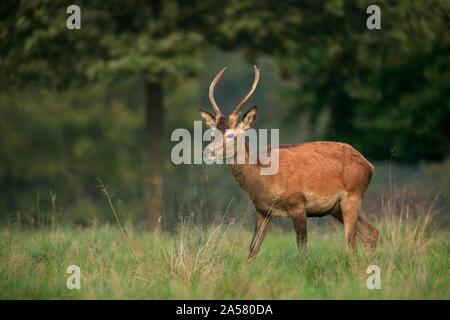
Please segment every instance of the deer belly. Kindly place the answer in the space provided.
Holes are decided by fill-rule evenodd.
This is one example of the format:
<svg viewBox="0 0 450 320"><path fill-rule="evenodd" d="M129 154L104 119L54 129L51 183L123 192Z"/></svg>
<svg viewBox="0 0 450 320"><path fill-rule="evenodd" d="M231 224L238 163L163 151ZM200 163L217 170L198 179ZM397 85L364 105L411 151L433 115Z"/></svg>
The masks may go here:
<svg viewBox="0 0 450 320"><path fill-rule="evenodd" d="M306 210L308 216L321 216L332 213L338 209L340 200L342 195L339 192L338 194L324 195L319 196L315 195L305 195L306 201Z"/></svg>

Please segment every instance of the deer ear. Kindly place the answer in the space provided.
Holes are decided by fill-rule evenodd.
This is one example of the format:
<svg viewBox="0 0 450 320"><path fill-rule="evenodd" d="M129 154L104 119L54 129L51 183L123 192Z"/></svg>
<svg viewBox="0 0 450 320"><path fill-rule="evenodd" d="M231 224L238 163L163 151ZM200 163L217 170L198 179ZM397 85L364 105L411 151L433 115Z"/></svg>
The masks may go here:
<svg viewBox="0 0 450 320"><path fill-rule="evenodd" d="M254 123L256 122L257 106L255 105L247 111L244 115L241 123L240 124L241 127L245 130L246 130L253 126Z"/></svg>
<svg viewBox="0 0 450 320"><path fill-rule="evenodd" d="M216 126L215 120L213 116L208 112L200 108L199 107L199 112L201 117L203 121L206 125L207 127L211 128L215 128Z"/></svg>

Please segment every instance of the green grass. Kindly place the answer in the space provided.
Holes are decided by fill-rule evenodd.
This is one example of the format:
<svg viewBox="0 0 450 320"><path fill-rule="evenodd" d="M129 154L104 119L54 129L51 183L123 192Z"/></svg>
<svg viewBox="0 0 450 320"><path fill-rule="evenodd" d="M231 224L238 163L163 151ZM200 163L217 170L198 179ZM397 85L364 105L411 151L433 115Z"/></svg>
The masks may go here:
<svg viewBox="0 0 450 320"><path fill-rule="evenodd" d="M117 227L98 227L87 229L67 229L27 231L9 226L3 226L0 233L0 298L5 299L449 299L450 262L449 258L450 244L446 230L438 231L427 218L402 218L386 214L374 223L380 230L379 248L375 254L366 253L360 243L358 252L348 253L345 249L341 225L329 224L325 227L310 223L308 248L299 252L296 248L294 234L277 228L270 229L257 258L250 262L246 261L247 249L253 233L239 225L227 224L215 225L203 230L185 223L176 234L164 233L156 234L127 228L125 237ZM66 268L73 263L81 268L81 290L69 290L66 286ZM369 290L366 286L367 277L366 268L373 263L381 267L381 290Z"/></svg>

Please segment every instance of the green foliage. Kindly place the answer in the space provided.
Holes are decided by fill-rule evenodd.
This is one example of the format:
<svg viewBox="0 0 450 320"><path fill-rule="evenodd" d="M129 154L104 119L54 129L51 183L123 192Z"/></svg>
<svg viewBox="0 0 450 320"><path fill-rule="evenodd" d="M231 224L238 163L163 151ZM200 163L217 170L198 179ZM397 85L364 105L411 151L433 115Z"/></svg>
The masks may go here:
<svg viewBox="0 0 450 320"><path fill-rule="evenodd" d="M55 87L67 87L73 85L83 85L92 80L108 80L132 76L142 76L152 81L166 78L170 81L179 80L193 72L198 66L198 60L195 53L202 44L203 36L192 28L192 24L186 24L185 13L187 6L183 1L151 1L133 0L125 3L121 1L111 1L100 3L93 3L89 1L80 1L76 4L81 8L81 30L68 31L65 21L68 16L65 11L68 4L64 1L42 1L24 2L8 1L3 5L7 11L1 25L0 39L4 45L0 54L2 81L2 87L27 86L34 84Z"/></svg>
<svg viewBox="0 0 450 320"><path fill-rule="evenodd" d="M300 112L308 114L313 126L317 128L325 114L328 118L325 128L313 130L310 139L323 138L348 142L354 145L371 159L386 159L392 156L398 161L412 163L422 160L443 160L450 152L450 132L447 123L450 116L450 100L448 94L450 87L450 37L448 26L449 3L444 1L408 1L400 2L382 1L377 4L381 7L382 30L366 30L364 13L368 1L349 2L337 1L327 1L304 11L305 17L298 35L303 36L291 59L282 63L296 76L298 86L293 94L298 98L289 117Z"/></svg>
<svg viewBox="0 0 450 320"><path fill-rule="evenodd" d="M129 108L122 103L119 92L112 95L109 91L106 100L102 88L95 86L87 90L56 94L41 90L36 90L1 96L3 103L0 109L0 133L2 144L0 155L0 179L3 199L1 211L13 208L25 211L35 211L36 198L41 197L43 211L51 207L50 192L56 193L58 205L73 204L82 197L98 197L96 177L100 177L115 185L139 185L139 171L142 165L143 148L142 109ZM124 195L136 193L138 190L127 190L122 190ZM110 86L110 91L114 92L114 86ZM41 105L36 107L36 100Z"/></svg>

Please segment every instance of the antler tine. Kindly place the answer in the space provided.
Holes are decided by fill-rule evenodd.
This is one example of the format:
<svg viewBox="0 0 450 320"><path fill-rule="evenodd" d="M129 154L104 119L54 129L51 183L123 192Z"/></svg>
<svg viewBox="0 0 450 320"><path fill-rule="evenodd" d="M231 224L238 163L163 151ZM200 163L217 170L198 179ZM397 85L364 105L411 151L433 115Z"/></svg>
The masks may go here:
<svg viewBox="0 0 450 320"><path fill-rule="evenodd" d="M226 67L225 67L217 73L217 74L211 83L209 89L209 98L214 110L216 114L216 116L222 115L222 114L215 100L214 95L214 91L216 83L219 81L223 73L226 69Z"/></svg>
<svg viewBox="0 0 450 320"><path fill-rule="evenodd" d="M234 115L238 115L244 105L253 93L256 88L257 84L258 84L259 78L260 75L259 70L255 64L254 66L254 73L255 71L254 81L252 85L251 89L239 104L238 104L233 112Z"/></svg>

